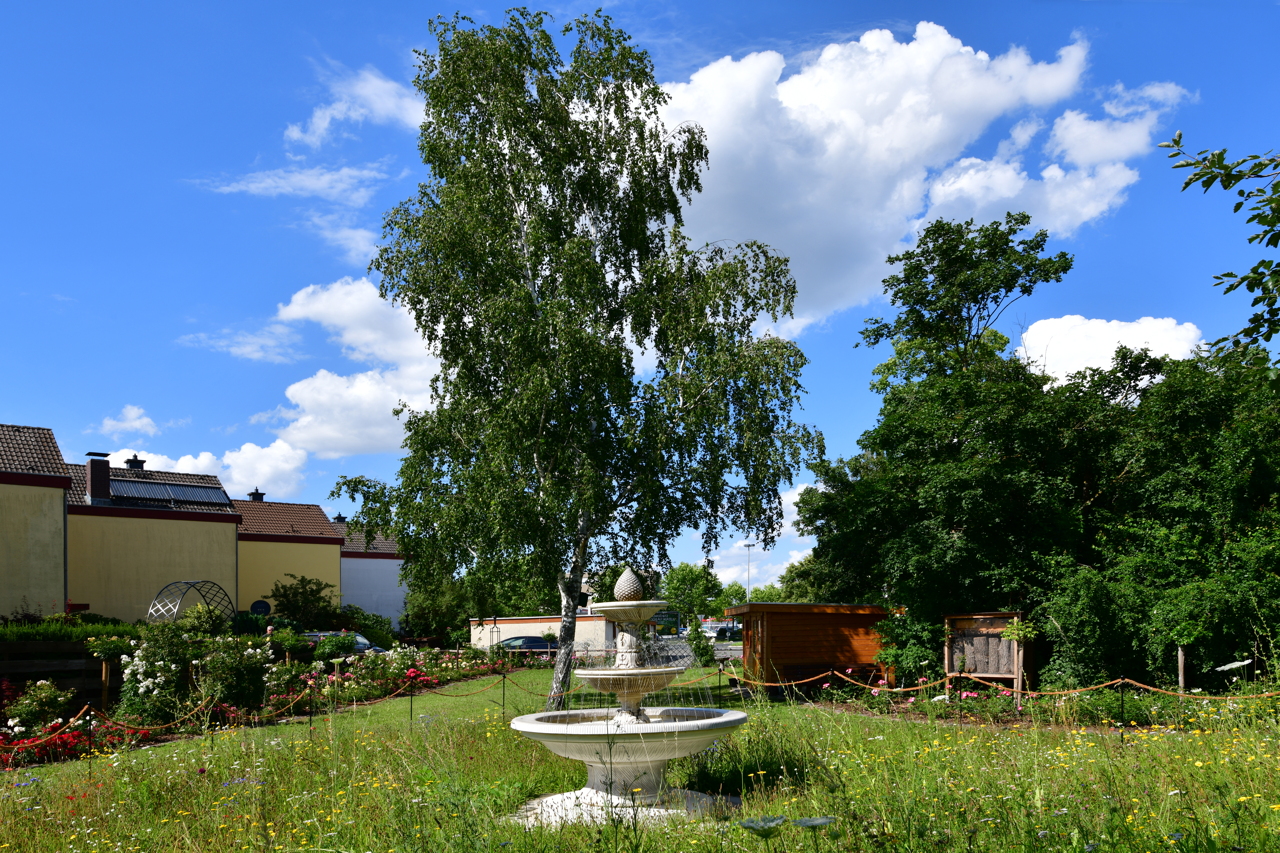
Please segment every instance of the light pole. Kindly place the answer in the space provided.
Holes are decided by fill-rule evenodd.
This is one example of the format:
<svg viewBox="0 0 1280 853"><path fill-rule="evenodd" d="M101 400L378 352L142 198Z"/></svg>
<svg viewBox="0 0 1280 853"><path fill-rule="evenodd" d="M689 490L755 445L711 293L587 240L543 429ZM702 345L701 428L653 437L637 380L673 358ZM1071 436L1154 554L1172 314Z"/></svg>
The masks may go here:
<svg viewBox="0 0 1280 853"><path fill-rule="evenodd" d="M757 543L749 542L744 544L745 549L746 547L748 553L747 564L747 594L746 599L749 604L750 600L751 585L750 578L751 550Z"/></svg>

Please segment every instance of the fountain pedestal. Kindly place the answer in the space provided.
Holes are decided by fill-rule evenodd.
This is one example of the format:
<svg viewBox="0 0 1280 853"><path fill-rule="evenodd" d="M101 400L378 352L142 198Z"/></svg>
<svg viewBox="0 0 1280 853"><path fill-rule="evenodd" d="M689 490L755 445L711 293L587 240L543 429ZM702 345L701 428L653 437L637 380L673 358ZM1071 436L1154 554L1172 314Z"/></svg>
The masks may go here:
<svg viewBox="0 0 1280 853"><path fill-rule="evenodd" d="M664 769L670 760L699 752L746 722L745 712L711 708L643 707L644 696L665 689L685 668L678 666L644 666L640 631L649 618L667 605L665 601L638 600L639 579L628 569L614 590L620 601L597 603L592 607L620 627L616 660L613 667L576 670L574 675L597 691L618 695L620 708L543 712L513 718L511 727L562 756L586 763L588 774L587 786L576 791L543 797L529 803L517 817L526 823L543 825L570 822L604 822L625 815L626 819L655 820L698 814L728 804L727 799L664 786Z"/></svg>

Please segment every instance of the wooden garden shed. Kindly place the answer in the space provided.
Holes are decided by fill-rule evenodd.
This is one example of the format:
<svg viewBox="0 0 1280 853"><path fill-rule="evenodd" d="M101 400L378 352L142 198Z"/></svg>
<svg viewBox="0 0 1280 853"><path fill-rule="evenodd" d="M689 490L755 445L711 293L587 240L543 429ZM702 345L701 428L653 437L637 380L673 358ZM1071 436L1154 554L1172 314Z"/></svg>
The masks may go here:
<svg viewBox="0 0 1280 853"><path fill-rule="evenodd" d="M1022 618L1022 612L986 612L945 616L946 642L944 653L944 667L948 674L966 673L987 680L998 679L1012 681L1015 692L1022 692L1027 668L1027 644L1001 637L1013 620Z"/></svg>
<svg viewBox="0 0 1280 853"><path fill-rule="evenodd" d="M743 623L743 665L747 677L759 681L776 683L798 681L834 670L842 672L851 668L854 677L864 680L883 674L883 667L874 660L883 645L875 625L888 615L884 608L869 605L779 603L752 603L725 609L725 615Z"/></svg>

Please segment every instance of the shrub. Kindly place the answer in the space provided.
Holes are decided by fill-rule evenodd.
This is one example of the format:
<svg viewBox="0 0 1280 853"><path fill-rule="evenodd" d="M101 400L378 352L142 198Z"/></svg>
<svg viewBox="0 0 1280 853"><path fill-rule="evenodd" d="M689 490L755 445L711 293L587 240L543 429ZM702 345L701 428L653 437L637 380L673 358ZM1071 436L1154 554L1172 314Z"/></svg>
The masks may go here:
<svg viewBox="0 0 1280 853"><path fill-rule="evenodd" d="M203 656L193 663L195 675L195 685L199 690L202 701L208 699L218 704L240 709L257 707L264 703L266 682L265 671L274 658L268 642L263 638L233 637L213 637L204 643Z"/></svg>
<svg viewBox="0 0 1280 853"><path fill-rule="evenodd" d="M346 622L345 628L358 631L375 644L388 650L395 643L393 623L390 619L382 615L368 612L356 605L346 604L341 607L341 615Z"/></svg>
<svg viewBox="0 0 1280 853"><path fill-rule="evenodd" d="M7 723L5 730L16 736L25 733L29 736L56 722L60 725L62 716L74 695L72 690L61 691L51 682L42 680L33 683L29 682L21 696L9 703L6 709Z"/></svg>
<svg viewBox="0 0 1280 853"><path fill-rule="evenodd" d="M698 665L704 667L715 665L715 656L714 647L702 630L700 621L695 617L690 619L690 626L688 630L688 644Z"/></svg>
<svg viewBox="0 0 1280 853"><path fill-rule="evenodd" d="M276 581L271 590L263 597L275 602L275 609L279 615L312 630L330 630L340 616L340 611L334 600L336 585L305 576L299 576L285 572L285 576L293 579L292 583L286 584Z"/></svg>
<svg viewBox="0 0 1280 853"><path fill-rule="evenodd" d="M187 631L209 636L216 636L224 633L228 625L228 620L222 612L204 603L198 603L186 609L175 622Z"/></svg>
<svg viewBox="0 0 1280 853"><path fill-rule="evenodd" d="M314 654L315 661L330 661L337 658L350 656L355 653L356 641L354 634L342 633L324 637L317 643Z"/></svg>

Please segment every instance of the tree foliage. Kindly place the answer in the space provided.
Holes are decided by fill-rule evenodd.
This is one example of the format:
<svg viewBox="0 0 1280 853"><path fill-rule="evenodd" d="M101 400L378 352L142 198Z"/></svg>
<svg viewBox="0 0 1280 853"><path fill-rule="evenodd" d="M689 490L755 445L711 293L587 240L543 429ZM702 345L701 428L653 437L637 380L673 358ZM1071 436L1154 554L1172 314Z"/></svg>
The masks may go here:
<svg viewBox="0 0 1280 853"><path fill-rule="evenodd" d="M882 391L896 378L906 380L922 376L966 370L1002 349L1007 342L993 327L1010 305L1032 292L1039 283L1060 280L1071 269L1072 259L1063 251L1049 258L1041 256L1049 234L1043 230L1020 240L1016 237L1031 221L1026 213L1009 213L1003 221L975 227L972 220L961 223L938 219L926 226L913 249L887 259L889 264L900 264L902 269L882 282L890 303L901 310L891 323L878 318L868 319L861 335L869 347L889 340L895 347L895 356L876 370Z"/></svg>
<svg viewBox="0 0 1280 853"><path fill-rule="evenodd" d="M1236 213L1247 207L1249 214L1247 222L1261 229L1248 237L1248 242L1272 249L1280 248L1280 188L1275 181L1280 174L1280 156L1274 156L1272 152L1250 155L1237 160L1228 160L1226 149L1201 151L1193 155L1184 150L1181 130L1168 142L1160 143L1160 147L1172 149L1169 158L1183 158L1172 167L1191 170L1182 187L1183 191L1196 184L1206 193L1216 185L1227 191L1235 190L1238 199L1234 206ZM1275 260L1263 258L1244 274L1227 272L1214 277L1227 294L1243 287L1255 296L1251 306L1257 310L1242 329L1215 342L1215 346L1229 345L1236 348L1246 348L1270 341L1280 330L1280 267Z"/></svg>
<svg viewBox="0 0 1280 853"><path fill-rule="evenodd" d="M1254 643L1280 622L1280 533L1280 419L1264 377L1252 368L1248 349L1171 360L1120 348L1109 370L1092 369L1055 384L1015 356L995 350L958 371L942 366L886 388L878 422L860 439L861 455L819 465L820 488L804 491L799 503L801 528L819 538L805 581L820 600L882 603L906 609L881 625L891 645L885 656L904 672L939 667L945 613L1005 609L1023 610L1042 631L1047 678L1067 685L1120 674L1172 678L1176 645L1188 646L1192 664L1208 680L1212 666L1254 655ZM927 343L946 351L954 337Z"/></svg>
<svg viewBox="0 0 1280 853"><path fill-rule="evenodd" d="M667 545L686 528L699 527L708 550L730 526L771 541L781 519L779 488L818 445L819 437L792 419L804 357L795 344L753 331L757 320L788 315L796 291L786 261L759 244L692 249L680 231L681 205L698 190L708 151L698 126L663 127L658 113L667 96L655 81L651 60L602 14L578 18L561 32L575 40L566 62L539 13L515 10L503 26L473 26L466 18L434 21L435 52L421 52L416 86L426 101L419 150L431 174L418 193L385 216L384 243L372 265L382 275L381 294L407 307L440 367L427 410L405 412L406 452L396 484L347 477L338 486L363 502L354 523L396 536L411 584L463 576L474 597L516 581L558 591L562 618L554 694L567 684L578 597L585 574L611 564L668 566Z"/></svg>
<svg viewBox="0 0 1280 853"><path fill-rule="evenodd" d="M685 616L689 624L694 624L699 616L711 614L716 601L723 592L723 586L719 579L706 565L683 562L668 570L663 576L659 596L668 602L668 606Z"/></svg>

